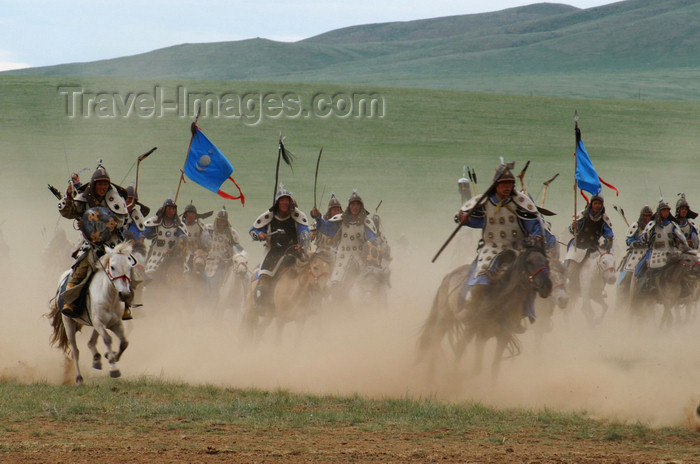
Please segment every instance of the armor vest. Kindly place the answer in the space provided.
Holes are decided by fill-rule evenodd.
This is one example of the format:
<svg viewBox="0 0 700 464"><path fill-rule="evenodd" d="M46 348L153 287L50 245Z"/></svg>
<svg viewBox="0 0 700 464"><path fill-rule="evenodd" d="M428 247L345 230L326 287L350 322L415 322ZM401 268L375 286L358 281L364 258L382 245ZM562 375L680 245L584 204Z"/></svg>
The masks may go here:
<svg viewBox="0 0 700 464"><path fill-rule="evenodd" d="M150 275L158 268L166 254L176 246L178 239L177 233L179 229L186 233L186 229L180 227L176 221L173 221L171 225L166 226L162 220L160 223L156 225L157 229L156 237L153 238L146 263L146 273ZM151 226L149 219L146 225Z"/></svg>
<svg viewBox="0 0 700 464"><path fill-rule="evenodd" d="M356 223L343 222L336 235L338 242L335 265L331 277L331 281L334 282L342 281L348 268L353 262L359 265L361 264L361 254L366 240L365 231L365 222L354 222Z"/></svg>
<svg viewBox="0 0 700 464"><path fill-rule="evenodd" d="M583 219L583 223L577 232L576 245L577 248L588 249L598 249L598 241L601 236L604 222L602 215L596 222L590 218L589 214Z"/></svg>
<svg viewBox="0 0 700 464"><path fill-rule="evenodd" d="M270 222L268 229L268 233L272 233L278 230L284 230L284 233L278 233L272 236L270 240L271 245L273 248L278 247L284 250L293 245L299 244L299 240L297 235L296 222L291 217L281 220L275 215Z"/></svg>
<svg viewBox="0 0 700 464"><path fill-rule="evenodd" d="M526 235L519 222L513 201L509 197L499 208L497 203L494 203L493 198L489 198L484 205L484 224L482 237L484 244L480 249L477 260L477 274L483 274L487 271L496 255L503 251L508 249L519 250L522 246L522 242Z"/></svg>
<svg viewBox="0 0 700 464"><path fill-rule="evenodd" d="M673 221L669 221L667 225L658 225L652 220L645 229L645 231L651 243L651 253L649 259L649 267L653 269L660 268L667 264L669 255L675 246L675 238L677 237L675 233L677 226Z"/></svg>

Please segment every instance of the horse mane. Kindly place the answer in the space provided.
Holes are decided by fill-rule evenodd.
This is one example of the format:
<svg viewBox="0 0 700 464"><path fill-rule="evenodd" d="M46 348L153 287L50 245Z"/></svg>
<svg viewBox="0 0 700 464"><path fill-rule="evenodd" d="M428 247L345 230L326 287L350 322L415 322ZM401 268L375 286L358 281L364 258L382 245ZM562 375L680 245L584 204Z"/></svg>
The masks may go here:
<svg viewBox="0 0 700 464"><path fill-rule="evenodd" d="M109 250L100 258L100 262L104 268L106 267L109 257L113 254L117 254L129 256L132 252L133 248L131 241L125 241L117 244L113 249Z"/></svg>

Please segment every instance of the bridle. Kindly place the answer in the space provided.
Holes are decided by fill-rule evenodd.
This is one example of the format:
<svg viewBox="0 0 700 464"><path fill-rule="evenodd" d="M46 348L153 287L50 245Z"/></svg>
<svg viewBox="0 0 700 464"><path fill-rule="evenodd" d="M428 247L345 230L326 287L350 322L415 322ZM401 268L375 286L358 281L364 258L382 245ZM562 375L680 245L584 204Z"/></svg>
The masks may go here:
<svg viewBox="0 0 700 464"><path fill-rule="evenodd" d="M612 253L608 252L604 252L606 253L600 253L600 254L596 261L596 264L600 272L604 274L605 273L609 271L611 272L615 272L615 268L614 264L610 266L611 267L604 268L602 262L602 258L606 255L611 255L612 257ZM614 263L614 259L613 262Z"/></svg>

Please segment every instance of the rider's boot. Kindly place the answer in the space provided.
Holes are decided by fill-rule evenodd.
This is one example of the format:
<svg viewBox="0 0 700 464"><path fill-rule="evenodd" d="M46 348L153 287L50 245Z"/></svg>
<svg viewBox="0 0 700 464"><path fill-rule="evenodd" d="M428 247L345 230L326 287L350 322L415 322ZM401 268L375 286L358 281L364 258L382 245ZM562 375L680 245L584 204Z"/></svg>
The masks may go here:
<svg viewBox="0 0 700 464"><path fill-rule="evenodd" d="M79 316L79 314L75 303L73 302L69 303L65 302L61 310L62 314L69 317L74 318ZM66 284L66 290L74 287L76 284L70 282Z"/></svg>
<svg viewBox="0 0 700 464"><path fill-rule="evenodd" d="M124 321L133 319L133 316L130 310L130 305L126 303L125 304L125 308L122 316L122 320L124 320Z"/></svg>

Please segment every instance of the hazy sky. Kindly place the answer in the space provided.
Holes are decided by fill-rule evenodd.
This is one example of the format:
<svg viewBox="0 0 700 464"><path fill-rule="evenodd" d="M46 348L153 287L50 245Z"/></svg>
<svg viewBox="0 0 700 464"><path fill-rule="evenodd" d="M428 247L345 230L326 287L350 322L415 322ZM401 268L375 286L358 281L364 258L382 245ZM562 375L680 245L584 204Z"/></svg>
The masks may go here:
<svg viewBox="0 0 700 464"><path fill-rule="evenodd" d="M213 0L205 1L187 0L28 0L18 1L0 0L0 70L87 61L131 55L182 43L230 41L259 37L282 41L295 41L345 26L488 12L538 2L530 0L438 0L411 2L404 0L340 0L311 1L255 0L239 1ZM560 2L580 8L586 8L615 2L608 0L569 0Z"/></svg>

